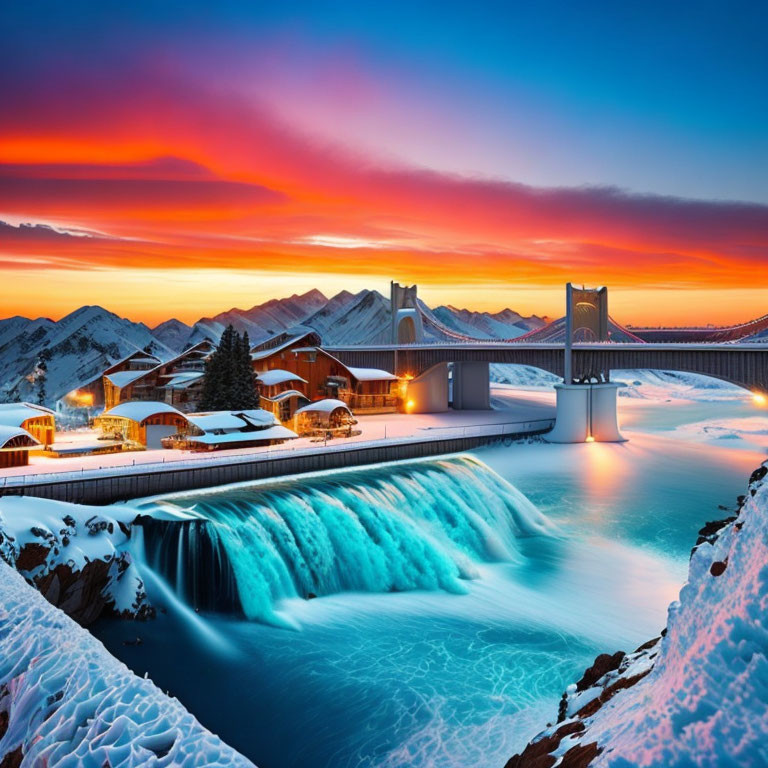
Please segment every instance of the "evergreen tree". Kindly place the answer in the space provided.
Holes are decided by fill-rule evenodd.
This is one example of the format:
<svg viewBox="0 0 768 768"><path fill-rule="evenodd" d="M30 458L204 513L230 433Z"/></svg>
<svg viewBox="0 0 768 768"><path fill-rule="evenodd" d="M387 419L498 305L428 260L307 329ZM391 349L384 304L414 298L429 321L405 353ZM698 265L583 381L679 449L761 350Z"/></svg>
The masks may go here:
<svg viewBox="0 0 768 768"><path fill-rule="evenodd" d="M222 334L218 347L206 361L199 409L203 411L228 410L243 410L257 408L259 403L250 354L250 347L247 332L241 337L230 324Z"/></svg>
<svg viewBox="0 0 768 768"><path fill-rule="evenodd" d="M236 336L236 363L234 375L234 390L232 399L236 404L234 408L245 410L259 408L259 397L256 390L256 379L250 354L250 344L248 333L244 332L242 337Z"/></svg>
<svg viewBox="0 0 768 768"><path fill-rule="evenodd" d="M37 391L37 403L40 405L45 405L47 398L46 382L47 378L48 362L51 358L51 350L47 348L42 350L39 356L37 364L37 377L36 381Z"/></svg>

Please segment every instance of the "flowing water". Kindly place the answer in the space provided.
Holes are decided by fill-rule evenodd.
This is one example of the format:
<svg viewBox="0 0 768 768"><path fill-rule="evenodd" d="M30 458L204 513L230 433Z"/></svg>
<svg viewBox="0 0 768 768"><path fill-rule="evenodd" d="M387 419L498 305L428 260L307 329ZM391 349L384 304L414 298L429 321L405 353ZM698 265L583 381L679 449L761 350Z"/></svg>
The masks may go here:
<svg viewBox="0 0 768 768"><path fill-rule="evenodd" d="M700 526L730 509L762 455L745 445L727 448L675 437L677 426L701 418L702 409L676 406L674 418L651 408L632 410L630 442L619 445L556 446L536 444L491 447L460 456L232 487L137 503L142 510L182 511L195 519L182 525L150 521L134 552L150 572L149 595L168 610L154 622L128 628L121 622L103 622L96 631L114 653L179 698L201 721L264 768L288 766L500 766L556 713L559 695L600 652L633 648L658 633L686 575L688 554ZM122 644L138 631L142 646Z"/></svg>

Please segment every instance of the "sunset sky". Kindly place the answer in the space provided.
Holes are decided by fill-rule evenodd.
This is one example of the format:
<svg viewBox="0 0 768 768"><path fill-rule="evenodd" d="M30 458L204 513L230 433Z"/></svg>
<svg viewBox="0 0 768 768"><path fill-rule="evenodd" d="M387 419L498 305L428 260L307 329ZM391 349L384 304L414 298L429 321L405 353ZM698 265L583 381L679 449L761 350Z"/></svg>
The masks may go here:
<svg viewBox="0 0 768 768"><path fill-rule="evenodd" d="M97 304L150 325L172 316L186 321L316 287L328 294L367 287L387 292L390 279L419 284L424 300L482 309L562 315L564 281L610 286L611 313L624 324L725 324L768 313L768 6L764 3L456 3L30 2L2 4L0 60L0 314L59 317L83 304Z"/></svg>

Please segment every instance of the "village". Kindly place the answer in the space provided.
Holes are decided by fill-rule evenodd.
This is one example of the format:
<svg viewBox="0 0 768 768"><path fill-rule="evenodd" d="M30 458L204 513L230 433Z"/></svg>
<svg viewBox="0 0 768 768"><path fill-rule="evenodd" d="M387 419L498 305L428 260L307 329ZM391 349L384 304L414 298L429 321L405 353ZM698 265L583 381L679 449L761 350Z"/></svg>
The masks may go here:
<svg viewBox="0 0 768 768"><path fill-rule="evenodd" d="M193 345L177 356L164 361L140 349L105 369L98 377L78 385L57 402L55 409L28 402L0 403L0 468L5 476L34 472L67 472L211 456L234 456L279 448L324 448L332 444L396 438L406 439L430 429L436 435L442 430L500 425L514 417L531 418L530 406L516 414L514 410L423 413L414 399L419 382L384 370L346 366L322 347L319 335L312 329L297 326L249 348L252 395L246 398L248 407L202 409L207 368L218 347L208 339ZM550 417L549 408L542 408L540 416Z"/></svg>

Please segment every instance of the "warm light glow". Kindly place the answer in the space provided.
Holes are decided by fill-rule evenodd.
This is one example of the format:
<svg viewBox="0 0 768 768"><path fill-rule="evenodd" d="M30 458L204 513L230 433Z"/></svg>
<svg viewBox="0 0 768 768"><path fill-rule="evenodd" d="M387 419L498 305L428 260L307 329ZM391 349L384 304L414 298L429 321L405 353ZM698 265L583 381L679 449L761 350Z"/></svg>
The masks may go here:
<svg viewBox="0 0 768 768"><path fill-rule="evenodd" d="M768 403L768 399L765 394L759 393L753 393L753 400L756 405L763 407Z"/></svg>
<svg viewBox="0 0 768 768"><path fill-rule="evenodd" d="M415 402L412 400L408 400L406 403L406 412L412 412L415 406Z"/></svg>
<svg viewBox="0 0 768 768"><path fill-rule="evenodd" d="M586 437L586 442L590 443L595 441L594 436L590 435Z"/></svg>
<svg viewBox="0 0 768 768"><path fill-rule="evenodd" d="M72 405L78 407L89 407L93 405L93 394L88 392L82 392L78 390L74 390L68 393L67 398Z"/></svg>

